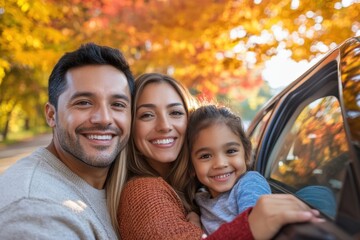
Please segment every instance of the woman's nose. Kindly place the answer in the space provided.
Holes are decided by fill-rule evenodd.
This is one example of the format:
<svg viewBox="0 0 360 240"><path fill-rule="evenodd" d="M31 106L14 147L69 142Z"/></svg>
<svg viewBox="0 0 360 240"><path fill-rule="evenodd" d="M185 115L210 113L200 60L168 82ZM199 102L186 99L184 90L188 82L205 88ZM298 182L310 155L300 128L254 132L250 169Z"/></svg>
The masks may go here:
<svg viewBox="0 0 360 240"><path fill-rule="evenodd" d="M156 126L156 130L162 132L170 132L172 130L172 126L170 120L167 116L159 116L157 120Z"/></svg>

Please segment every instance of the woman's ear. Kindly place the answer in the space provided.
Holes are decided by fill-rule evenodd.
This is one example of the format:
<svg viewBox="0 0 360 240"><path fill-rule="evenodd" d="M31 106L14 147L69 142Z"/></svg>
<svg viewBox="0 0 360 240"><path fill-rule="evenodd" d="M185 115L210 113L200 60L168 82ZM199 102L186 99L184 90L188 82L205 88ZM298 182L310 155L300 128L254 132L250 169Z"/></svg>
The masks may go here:
<svg viewBox="0 0 360 240"><path fill-rule="evenodd" d="M48 102L47 104L46 102L45 108L45 112L47 124L52 128L54 128L56 125L56 120L55 122L56 115L56 111L54 106Z"/></svg>

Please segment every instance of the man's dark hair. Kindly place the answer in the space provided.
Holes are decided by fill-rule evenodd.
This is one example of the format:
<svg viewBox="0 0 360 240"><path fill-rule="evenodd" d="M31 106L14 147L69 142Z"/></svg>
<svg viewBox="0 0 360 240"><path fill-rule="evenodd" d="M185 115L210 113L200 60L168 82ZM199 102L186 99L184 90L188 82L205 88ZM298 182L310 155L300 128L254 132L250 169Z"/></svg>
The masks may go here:
<svg viewBox="0 0 360 240"><path fill-rule="evenodd" d="M73 68L90 65L110 65L120 70L126 76L130 91L131 95L135 94L134 93L134 78L131 72L129 65L126 60L122 53L117 49L105 46L100 46L94 43L86 43L76 50L72 52L65 53L59 60L55 66L49 78L48 85L48 93L49 101L57 110L58 100L59 96L66 90L67 86L67 82L65 78L65 75L68 70Z"/></svg>

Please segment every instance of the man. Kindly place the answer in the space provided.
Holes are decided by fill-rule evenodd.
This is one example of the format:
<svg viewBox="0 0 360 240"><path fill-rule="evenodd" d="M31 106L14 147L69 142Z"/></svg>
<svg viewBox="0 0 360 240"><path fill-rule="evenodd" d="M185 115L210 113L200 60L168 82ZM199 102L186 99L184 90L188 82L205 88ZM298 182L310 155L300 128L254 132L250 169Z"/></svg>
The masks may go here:
<svg viewBox="0 0 360 240"><path fill-rule="evenodd" d="M47 123L53 129L53 139L49 146L36 150L32 155L20 160L0 176L0 239L116 239L117 236L112 226L106 202L105 184L109 181L109 171L116 161L120 161L119 155L126 145L130 134L131 110L131 98L134 88L134 80L128 64L123 56L118 50L90 43L82 46L74 52L66 53L55 66L49 78L49 101L46 105L45 110ZM113 169L110 171L121 171L125 173L124 169ZM125 164L119 166L125 168Z"/></svg>

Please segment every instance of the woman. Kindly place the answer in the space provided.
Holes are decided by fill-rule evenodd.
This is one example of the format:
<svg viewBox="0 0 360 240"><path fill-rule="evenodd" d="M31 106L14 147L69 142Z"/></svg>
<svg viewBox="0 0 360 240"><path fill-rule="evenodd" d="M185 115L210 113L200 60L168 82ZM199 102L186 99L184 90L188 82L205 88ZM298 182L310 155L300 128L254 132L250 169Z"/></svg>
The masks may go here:
<svg viewBox="0 0 360 240"><path fill-rule="evenodd" d="M200 239L203 233L192 212L196 209L193 203L189 200L193 191L190 180L189 170L188 151L184 143L188 116L194 106L194 102L186 89L175 80L168 76L160 74L153 73L141 75L136 81L136 90L133 101L133 115L132 130L129 149L131 156L129 160L129 179L121 195L117 218L119 222L119 230L122 239ZM231 222L223 225L207 239L214 239L235 237L244 239L259 238L270 238L286 223L304 221L315 219L314 214L301 202L290 195L267 195L261 198L254 207L244 212Z"/></svg>

